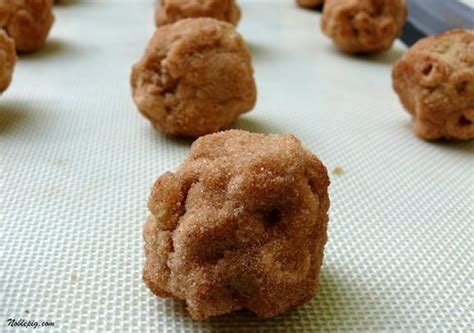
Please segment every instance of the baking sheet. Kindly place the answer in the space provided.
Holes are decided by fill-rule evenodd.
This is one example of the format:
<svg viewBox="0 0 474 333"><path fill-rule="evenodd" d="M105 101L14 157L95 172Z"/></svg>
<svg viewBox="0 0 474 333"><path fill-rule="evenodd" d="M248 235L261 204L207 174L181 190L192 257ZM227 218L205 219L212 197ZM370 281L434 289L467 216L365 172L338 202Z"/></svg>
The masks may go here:
<svg viewBox="0 0 474 333"><path fill-rule="evenodd" d="M257 109L241 117L234 127L258 132L292 133L321 158L330 170L340 165L345 173L332 177L329 236L318 296L304 306L271 320L260 320L245 311L201 322L192 322L181 302L155 298L142 283L143 248L141 229L147 215L146 202L152 182L166 170L174 170L187 154L191 141L160 136L137 112L131 98L128 79L131 65L139 59L153 31L153 1L77 1L68 1L55 8L57 20L46 47L39 53L20 57L10 89L0 97L0 205L0 331L8 330L8 318L54 322L56 330L191 332L269 332L355 330L473 330L473 240L474 143L427 143L416 138L411 131L409 117L402 109L391 87L390 68L405 48L399 42L386 54L364 58L342 56L319 31L319 13L296 8L292 1L240 1L244 17L239 26L252 51L259 93Z"/></svg>

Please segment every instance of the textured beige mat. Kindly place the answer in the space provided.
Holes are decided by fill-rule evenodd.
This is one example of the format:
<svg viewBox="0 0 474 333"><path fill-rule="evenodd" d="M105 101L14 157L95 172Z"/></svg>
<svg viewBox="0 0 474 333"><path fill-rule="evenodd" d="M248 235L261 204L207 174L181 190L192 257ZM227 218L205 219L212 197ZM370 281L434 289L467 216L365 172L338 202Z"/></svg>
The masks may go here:
<svg viewBox="0 0 474 333"><path fill-rule="evenodd" d="M305 306L272 320L261 321L245 311L201 323L192 321L181 303L155 298L141 282L143 258L141 228L146 216L146 200L153 181L166 170L173 170L187 154L190 142L160 136L136 111L130 96L128 78L131 65L140 57L153 30L153 1L82 1L77 0L56 7L57 21L45 50L19 59L12 86L0 99L0 331L7 330L8 318L54 322L57 330L188 332L271 332L355 330L473 330L473 259L474 143L427 143L413 137L409 119L391 89L390 65L404 51L400 42L388 53L363 60L339 54L319 30L319 13L297 9L291 1L242 1L243 19L239 28L252 49L260 100L255 111L242 117L234 127L253 131L295 134L332 169L340 165L345 172L332 178L330 233L318 296Z"/></svg>

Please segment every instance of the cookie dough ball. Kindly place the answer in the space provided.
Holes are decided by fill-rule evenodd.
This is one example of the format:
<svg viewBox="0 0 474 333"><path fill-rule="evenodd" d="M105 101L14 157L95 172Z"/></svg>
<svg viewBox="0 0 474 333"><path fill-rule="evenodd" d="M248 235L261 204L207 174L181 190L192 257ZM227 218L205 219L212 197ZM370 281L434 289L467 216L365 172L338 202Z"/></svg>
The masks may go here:
<svg viewBox="0 0 474 333"><path fill-rule="evenodd" d="M326 242L329 204L328 191L329 182L326 167L292 135L263 135L234 130L201 137L192 146L190 154L175 173L167 172L158 179L153 188L149 201L150 215L144 227L146 261L144 271L144 281L157 296L178 298L185 301L193 318L199 320L241 309L247 309L264 318L273 317L293 307L309 301L316 294L324 246Z"/></svg>
<svg viewBox="0 0 474 333"><path fill-rule="evenodd" d="M181 136L198 136L215 132L228 126L241 114L249 111L254 107L256 100L256 91L250 54L243 39L229 23L208 18L198 18L181 20L174 24L158 28L151 41L141 61L133 67L131 81L134 99L141 113L150 120L157 129L165 133Z"/></svg>
<svg viewBox="0 0 474 333"><path fill-rule="evenodd" d="M15 40L16 48L18 52L31 52L40 49L44 44L50 29L54 21L54 18L52 10L53 0L0 0L0 28L2 28L7 32L9 36Z"/></svg>
<svg viewBox="0 0 474 333"><path fill-rule="evenodd" d="M321 6L324 2L324 0L296 0L297 4L302 7L307 8L315 8Z"/></svg>
<svg viewBox="0 0 474 333"><path fill-rule="evenodd" d="M12 79L12 76L16 61L16 54L14 41L10 38L8 36L4 31L0 29L0 92L5 91L8 87Z"/></svg>
<svg viewBox="0 0 474 333"><path fill-rule="evenodd" d="M464 30L453 30L436 36L422 39L409 49L394 66L392 73L393 86L406 110L413 115L415 133L420 137L428 140L441 139L474 139L474 31Z"/></svg>
<svg viewBox="0 0 474 333"><path fill-rule="evenodd" d="M161 0L156 10L156 22L157 26L160 26L176 22L176 21L188 18L209 17L228 22L234 25L237 25L241 15L239 7L235 2L235 0Z"/></svg>
<svg viewBox="0 0 474 333"><path fill-rule="evenodd" d="M371 53L383 51L389 49L395 40L400 34L408 15L407 6L405 0L326 0L321 23L322 31L333 40L336 45L343 51L347 53Z"/></svg>

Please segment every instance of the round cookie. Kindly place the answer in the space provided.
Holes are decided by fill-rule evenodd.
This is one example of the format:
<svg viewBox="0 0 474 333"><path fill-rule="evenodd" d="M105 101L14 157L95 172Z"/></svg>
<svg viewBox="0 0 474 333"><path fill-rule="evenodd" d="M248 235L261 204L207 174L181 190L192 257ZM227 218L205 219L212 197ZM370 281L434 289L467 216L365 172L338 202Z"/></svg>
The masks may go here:
<svg viewBox="0 0 474 333"><path fill-rule="evenodd" d="M52 13L53 0L0 0L0 28L4 29L10 37L15 40L16 50L19 52L32 52L41 48L44 44L50 29L54 21L53 11Z"/></svg>
<svg viewBox="0 0 474 333"><path fill-rule="evenodd" d="M321 6L324 2L324 0L296 0L297 4L301 7L308 8L315 8Z"/></svg>
<svg viewBox="0 0 474 333"><path fill-rule="evenodd" d="M2 30L0 28L0 92L5 91L8 87L11 81L16 61L16 57L15 44L13 39L9 38L7 34Z"/></svg>
<svg viewBox="0 0 474 333"><path fill-rule="evenodd" d="M406 21L408 13L406 2L405 0L326 0L324 5L321 26L323 32L343 51L347 53L373 53L383 51L388 49L392 46L393 42L400 34L403 26Z"/></svg>
<svg viewBox="0 0 474 333"><path fill-rule="evenodd" d="M190 154L174 173L168 171L155 182L149 201L150 215L144 227L145 253L144 281L156 295L184 300L192 317L198 320L246 308L261 317L269 318L310 300L317 291L319 274L327 232L329 200L328 193L329 179L325 166L292 135L264 135L235 130L231 130L199 138L192 146Z"/></svg>
<svg viewBox="0 0 474 333"><path fill-rule="evenodd" d="M250 111L256 103L256 86L254 80L250 53L243 39L231 24L210 18L184 19L183 20L158 28L151 40L143 58L133 68L131 78L133 97L141 113L150 120L157 129L168 134L194 137L215 132L227 127L241 114Z"/></svg>
<svg viewBox="0 0 474 333"><path fill-rule="evenodd" d="M474 30L453 30L439 35L422 39L409 49L393 67L392 75L393 87L406 110L413 115L415 133L420 137L429 140L442 139L455 139L462 140L474 138Z"/></svg>
<svg viewBox="0 0 474 333"><path fill-rule="evenodd" d="M155 17L157 26L160 26L172 23L186 18L209 17L228 22L236 26L241 17L240 9L234 0L161 0L157 7Z"/></svg>

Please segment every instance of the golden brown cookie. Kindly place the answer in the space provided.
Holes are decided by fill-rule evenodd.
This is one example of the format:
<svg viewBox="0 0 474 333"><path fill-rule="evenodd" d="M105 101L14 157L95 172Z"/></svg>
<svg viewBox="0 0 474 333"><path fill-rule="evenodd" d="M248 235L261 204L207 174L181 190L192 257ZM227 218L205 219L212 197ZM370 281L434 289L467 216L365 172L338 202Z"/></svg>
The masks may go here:
<svg viewBox="0 0 474 333"><path fill-rule="evenodd" d="M324 33L333 40L336 45L343 51L347 53L371 53L383 51L388 49L392 46L393 42L400 34L408 14L406 0L326 0L324 5L321 26Z"/></svg>
<svg viewBox="0 0 474 333"><path fill-rule="evenodd" d="M147 285L156 295L184 300L192 317L199 320L245 308L262 317L269 318L310 300L316 294L327 234L329 200L328 195L329 178L325 166L292 135L264 135L235 130L231 130L199 138L192 146L190 154L174 173L168 171L156 181L149 199L150 215L144 227L145 255L144 279Z"/></svg>
<svg viewBox="0 0 474 333"><path fill-rule="evenodd" d="M250 53L243 39L231 24L209 18L184 19L183 20L158 28L151 40L141 61L133 67L131 81L134 99L141 113L150 120L157 129L168 134L193 137L211 133L227 127L241 114L250 111L256 103L256 90Z"/></svg>
<svg viewBox="0 0 474 333"><path fill-rule="evenodd" d="M31 52L40 49L44 44L50 29L54 21L54 18L52 10L53 0L0 0L0 28L3 28L11 38L15 39L16 48L18 52Z"/></svg>
<svg viewBox="0 0 474 333"><path fill-rule="evenodd" d="M443 138L464 140L474 138L474 30L453 30L436 36L422 39L409 49L393 67L392 76L393 86L406 110L413 115L415 133L422 138L430 140Z"/></svg>
<svg viewBox="0 0 474 333"><path fill-rule="evenodd" d="M236 26L240 18L240 9L234 0L161 0L158 5L156 11L156 22L157 26L160 26L172 23L186 18L209 17L228 22Z"/></svg>
<svg viewBox="0 0 474 333"><path fill-rule="evenodd" d="M5 91L8 87L11 81L16 61L16 54L14 40L8 37L8 36L4 31L0 29L0 92Z"/></svg>
<svg viewBox="0 0 474 333"><path fill-rule="evenodd" d="M324 0L296 0L297 4L302 7L307 8L315 8L321 6L324 2Z"/></svg>

